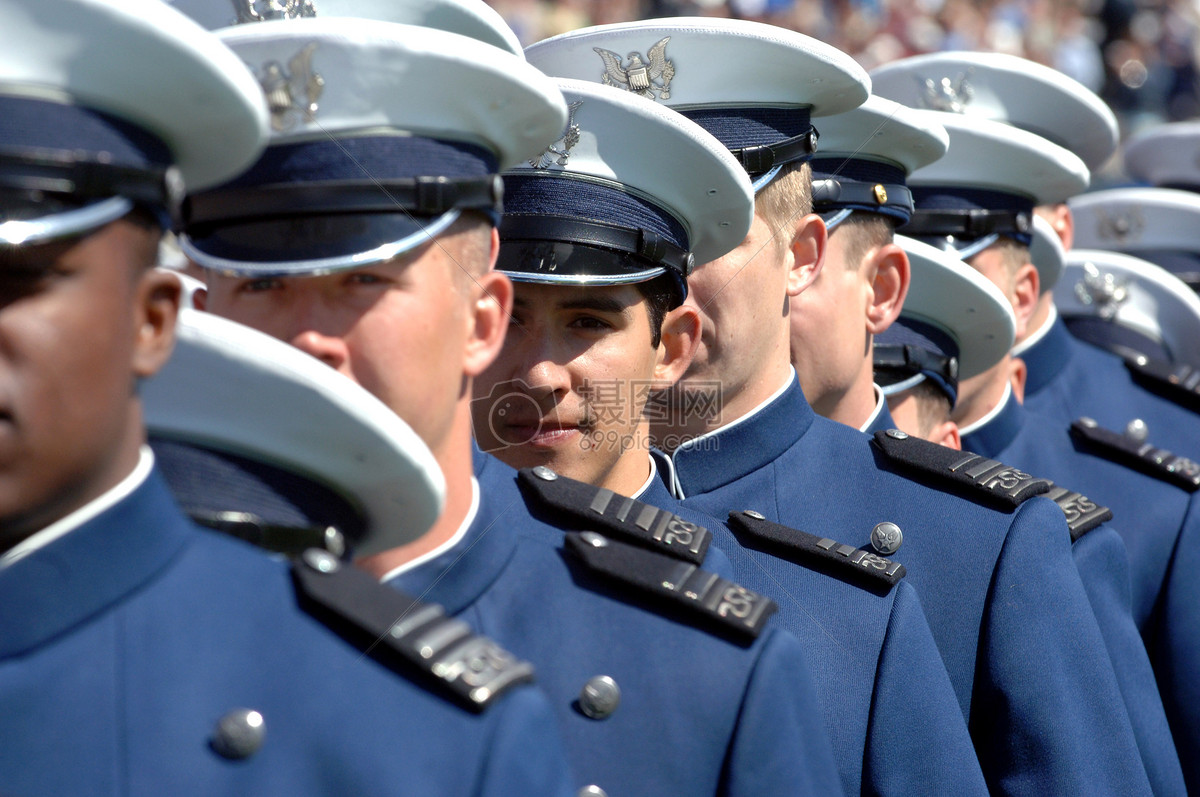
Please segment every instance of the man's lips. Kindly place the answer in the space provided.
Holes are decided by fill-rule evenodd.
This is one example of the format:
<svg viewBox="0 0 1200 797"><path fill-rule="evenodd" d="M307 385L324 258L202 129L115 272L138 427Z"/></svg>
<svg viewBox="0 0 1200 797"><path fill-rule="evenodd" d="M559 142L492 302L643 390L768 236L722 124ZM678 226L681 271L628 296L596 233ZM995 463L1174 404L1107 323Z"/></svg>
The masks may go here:
<svg viewBox="0 0 1200 797"><path fill-rule="evenodd" d="M527 443L531 445L551 446L565 441L585 432L588 427L586 425L566 423L556 420L530 421L519 420L506 422L504 426L506 437L515 442Z"/></svg>

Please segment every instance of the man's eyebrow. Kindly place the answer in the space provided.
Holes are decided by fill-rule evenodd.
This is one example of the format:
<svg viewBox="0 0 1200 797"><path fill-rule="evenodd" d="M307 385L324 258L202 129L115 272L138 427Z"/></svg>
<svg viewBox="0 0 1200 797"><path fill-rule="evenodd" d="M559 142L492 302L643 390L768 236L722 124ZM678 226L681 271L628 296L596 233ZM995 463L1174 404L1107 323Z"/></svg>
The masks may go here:
<svg viewBox="0 0 1200 797"><path fill-rule="evenodd" d="M622 314L628 309L629 303L621 301L613 296L597 292L578 292L553 303L556 309L575 310L588 310L613 314ZM514 307L528 308L533 302L521 296L514 296Z"/></svg>

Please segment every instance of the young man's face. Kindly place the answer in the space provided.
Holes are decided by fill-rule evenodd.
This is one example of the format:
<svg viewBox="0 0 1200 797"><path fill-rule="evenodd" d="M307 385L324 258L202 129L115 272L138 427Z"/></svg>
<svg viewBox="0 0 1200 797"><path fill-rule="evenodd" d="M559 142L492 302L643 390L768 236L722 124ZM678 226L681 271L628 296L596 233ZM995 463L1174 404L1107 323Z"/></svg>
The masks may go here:
<svg viewBox="0 0 1200 797"><path fill-rule="evenodd" d="M634 285L594 287L516 283L512 320L500 356L475 382L475 399L472 404L476 436L480 446L515 468L545 465L566 476L601 485L623 457L637 457L644 473L648 444L642 410L654 382L660 348L653 347L648 303Z"/></svg>
<svg viewBox="0 0 1200 797"><path fill-rule="evenodd" d="M149 270L158 234L123 219L79 240L0 249L0 547L7 548L116 485L134 468L143 437L136 395L136 379L151 375L165 360L171 344L178 293L173 277ZM156 313L169 313L169 320L151 317ZM148 315L148 302L159 306ZM159 345L161 357L149 350Z"/></svg>
<svg viewBox="0 0 1200 797"><path fill-rule="evenodd" d="M209 275L206 310L258 329L315 356L364 387L405 420L437 455L448 437L463 384L464 351L470 332L470 306L474 281L463 269L483 270L483 266L459 262L467 247L445 244L440 239L386 263L320 276L269 278Z"/></svg>

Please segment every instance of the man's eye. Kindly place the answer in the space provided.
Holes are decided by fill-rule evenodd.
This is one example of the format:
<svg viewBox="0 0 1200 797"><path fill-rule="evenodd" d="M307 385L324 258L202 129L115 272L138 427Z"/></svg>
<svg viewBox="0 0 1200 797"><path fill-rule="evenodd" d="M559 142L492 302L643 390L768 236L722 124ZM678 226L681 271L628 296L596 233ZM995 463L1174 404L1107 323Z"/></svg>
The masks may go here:
<svg viewBox="0 0 1200 797"><path fill-rule="evenodd" d="M383 279L375 274L356 272L349 275L348 281L353 284L364 285L372 285L385 283Z"/></svg>
<svg viewBox="0 0 1200 797"><path fill-rule="evenodd" d="M256 293L269 291L279 289L282 285L281 281L275 278L260 278L258 279L249 280L241 284L240 291L246 293Z"/></svg>
<svg viewBox="0 0 1200 797"><path fill-rule="evenodd" d="M595 317L588 316L584 316L575 319L571 322L571 326L575 328L589 330L606 330L611 328L611 325L605 321Z"/></svg>

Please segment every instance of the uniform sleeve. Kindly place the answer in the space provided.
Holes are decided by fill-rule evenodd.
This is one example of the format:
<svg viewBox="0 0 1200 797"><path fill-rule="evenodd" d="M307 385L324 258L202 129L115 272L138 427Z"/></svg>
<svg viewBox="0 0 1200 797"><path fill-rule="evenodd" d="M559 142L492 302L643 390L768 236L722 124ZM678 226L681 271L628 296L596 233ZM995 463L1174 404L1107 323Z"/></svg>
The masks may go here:
<svg viewBox="0 0 1200 797"><path fill-rule="evenodd" d="M842 791L830 741L824 727L811 672L799 641L787 631L773 629L765 640L744 697L724 771L721 794L727 797L761 797L765 795L839 795Z"/></svg>
<svg viewBox="0 0 1200 797"><path fill-rule="evenodd" d="M1176 549L1164 583L1159 612L1154 616L1146 634L1147 645L1158 676L1160 690L1184 771L1187 787L1191 793L1200 794L1200 669L1200 579L1196 578L1200 570L1200 493L1193 496L1186 523L1176 543Z"/></svg>
<svg viewBox="0 0 1200 797"><path fill-rule="evenodd" d="M1111 660L1147 774L1155 794L1186 794L1181 768L1149 658L1132 615L1128 558L1124 544L1115 529L1105 525L1086 534L1072 546L1072 552Z"/></svg>
<svg viewBox="0 0 1200 797"><path fill-rule="evenodd" d="M915 589L903 581L897 587L887 632L878 664L864 764L863 794L887 795L942 794L958 797L987 794L987 788L960 706L921 607Z"/></svg>
<svg viewBox="0 0 1200 797"><path fill-rule="evenodd" d="M979 659L969 725L989 788L996 793L1015 795L1123 795L1150 794L1150 787L1107 650L1071 553L1069 533L1060 509L1047 499L1035 498L1024 503L1016 513L993 575L981 628Z"/></svg>
<svg viewBox="0 0 1200 797"><path fill-rule="evenodd" d="M488 714L494 715L489 755L475 793L481 797L527 797L531 795L552 795L558 797L574 797L582 784L576 784L569 772L565 749L555 717L545 696L536 687L524 687L503 698L501 705L489 709Z"/></svg>

